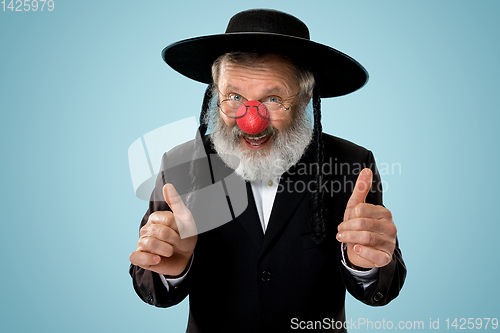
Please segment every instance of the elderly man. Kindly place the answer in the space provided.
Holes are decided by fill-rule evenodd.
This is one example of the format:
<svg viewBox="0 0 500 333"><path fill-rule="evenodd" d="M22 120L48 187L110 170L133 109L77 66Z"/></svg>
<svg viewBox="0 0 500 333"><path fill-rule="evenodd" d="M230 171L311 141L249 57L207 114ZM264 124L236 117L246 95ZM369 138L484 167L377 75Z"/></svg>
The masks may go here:
<svg viewBox="0 0 500 333"><path fill-rule="evenodd" d="M215 153L247 183L248 207L241 215L215 229L184 239L178 230L197 223L171 184L165 184L165 175L159 174L157 188L164 193L164 201L152 200L142 221L137 250L130 255L132 276L135 290L144 301L159 307L176 305L189 295L190 305L188 332L281 332L300 329L345 332L349 324L345 322L344 301L346 289L356 298L369 305L385 305L397 296L404 282L406 271L397 242L396 231L390 211L382 205L381 181L371 152L350 142L322 133L320 99L344 95L362 87L367 80L366 71L355 60L332 48L310 41L307 26L293 16L275 10L249 10L237 14L230 20L225 34L188 39L168 46L163 52L164 60L176 70L190 78L209 84L203 103L200 128L206 153ZM234 165L227 156L237 156L240 164Z"/></svg>

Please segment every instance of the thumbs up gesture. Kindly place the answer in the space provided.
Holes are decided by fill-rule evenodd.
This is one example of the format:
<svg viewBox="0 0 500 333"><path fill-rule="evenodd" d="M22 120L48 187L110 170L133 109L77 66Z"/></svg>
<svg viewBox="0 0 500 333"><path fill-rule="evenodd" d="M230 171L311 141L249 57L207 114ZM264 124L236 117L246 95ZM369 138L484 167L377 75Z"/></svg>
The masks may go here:
<svg viewBox="0 0 500 333"><path fill-rule="evenodd" d="M172 184L166 184L163 189L163 194L166 202L173 211L157 211L151 214L148 221L140 230L140 238L137 245L137 250L131 253L130 258L131 263L142 268L166 275L175 276L181 274L187 266L192 255L197 241L196 227L191 213L184 203Z"/></svg>
<svg viewBox="0 0 500 333"><path fill-rule="evenodd" d="M373 174L371 170L367 168L362 170L358 177L354 190L347 204L343 221L338 227L337 240L347 244L347 253L348 259L355 267L367 268L382 267L388 264L391 260L395 247L397 230L393 222L391 212L383 206L369 204L365 203L366 198L371 186Z"/></svg>

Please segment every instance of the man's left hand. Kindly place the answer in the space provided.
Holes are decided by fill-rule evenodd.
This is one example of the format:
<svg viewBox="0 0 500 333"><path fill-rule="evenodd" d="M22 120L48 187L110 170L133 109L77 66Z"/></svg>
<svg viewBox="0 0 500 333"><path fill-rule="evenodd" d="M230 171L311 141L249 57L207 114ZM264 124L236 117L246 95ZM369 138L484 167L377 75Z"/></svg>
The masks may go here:
<svg viewBox="0 0 500 333"><path fill-rule="evenodd" d="M393 222L391 212L383 206L364 203L371 186L373 174L371 170L367 168L362 170L358 177L354 190L347 204L344 216L344 220L338 227L337 240L347 244L347 253L348 259L355 267L367 268L382 267L390 263L395 248L397 231L395 224Z"/></svg>

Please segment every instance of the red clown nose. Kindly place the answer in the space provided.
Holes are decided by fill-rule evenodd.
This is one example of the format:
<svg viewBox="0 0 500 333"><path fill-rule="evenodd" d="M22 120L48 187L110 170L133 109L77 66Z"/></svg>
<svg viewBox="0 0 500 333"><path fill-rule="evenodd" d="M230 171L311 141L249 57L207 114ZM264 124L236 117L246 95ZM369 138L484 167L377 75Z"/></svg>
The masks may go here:
<svg viewBox="0 0 500 333"><path fill-rule="evenodd" d="M258 101L247 101L237 109L236 120L237 124L241 130L247 134L254 135L258 134L264 131L268 127L270 117L269 112L266 106Z"/></svg>

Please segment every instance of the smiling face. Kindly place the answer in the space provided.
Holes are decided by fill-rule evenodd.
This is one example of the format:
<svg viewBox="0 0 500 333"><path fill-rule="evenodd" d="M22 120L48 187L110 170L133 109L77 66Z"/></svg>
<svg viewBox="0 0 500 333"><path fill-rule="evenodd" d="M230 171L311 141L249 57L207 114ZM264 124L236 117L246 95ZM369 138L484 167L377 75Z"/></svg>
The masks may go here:
<svg viewBox="0 0 500 333"><path fill-rule="evenodd" d="M271 54L260 56L251 54L243 59L236 59L226 60L223 55L219 64L214 66L213 76L218 90L214 90L214 99L218 99L219 103L225 100L243 102L251 101L247 104L258 105L259 103L279 102L289 109L277 120L270 112L271 120L266 119L264 126L255 131L249 131L244 119L253 112L253 120L259 121L256 107L248 107L245 116L238 118L230 117L221 110L224 106L210 109L208 124L214 148L224 161L246 180L252 181L259 180L266 181L279 176L298 161L311 141L312 135L311 117L306 108L312 92L307 93L310 89L303 89L296 78L298 71L291 62L280 56ZM304 87L310 87L315 83L311 73L311 80L302 80ZM234 159L224 157L227 155L235 156L239 161L239 165L230 165ZM303 82L310 82L309 86ZM244 112L238 111L237 115Z"/></svg>
<svg viewBox="0 0 500 333"><path fill-rule="evenodd" d="M299 92L299 85L293 74L292 65L277 55L266 55L254 61L242 63L225 62L221 64L218 83L219 95L219 100L232 100L244 102L248 101L271 102L280 102L287 108L293 103L294 99ZM239 138L241 149L258 150L268 148L272 143L271 131L267 130L252 135L241 132ZM284 132L290 126L293 116L293 107L279 119L270 120L268 127L272 127L279 134ZM220 115L230 130L237 125L237 120L228 116L220 111ZM250 117L253 110L247 109L247 114L243 117L238 119L238 125L246 121L246 117Z"/></svg>

